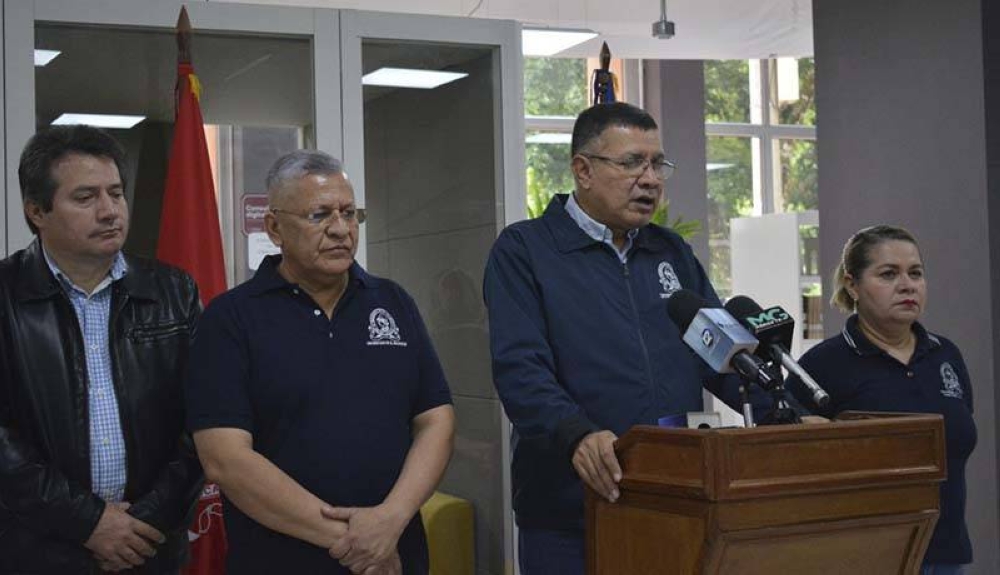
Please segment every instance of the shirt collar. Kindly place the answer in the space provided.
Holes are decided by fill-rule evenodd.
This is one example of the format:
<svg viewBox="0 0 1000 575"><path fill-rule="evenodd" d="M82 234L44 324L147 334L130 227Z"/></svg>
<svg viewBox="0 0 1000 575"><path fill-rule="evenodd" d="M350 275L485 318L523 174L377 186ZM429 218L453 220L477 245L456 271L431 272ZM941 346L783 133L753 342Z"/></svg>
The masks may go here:
<svg viewBox="0 0 1000 575"><path fill-rule="evenodd" d="M584 232L567 211L566 205L569 201L570 195L566 194L554 194L543 215L540 219L552 233L555 246L563 254L593 246L595 240ZM658 252L678 247L670 238L672 233L652 223L638 230L634 247L654 252Z"/></svg>
<svg viewBox="0 0 1000 575"><path fill-rule="evenodd" d="M88 294L86 290L78 286L62 271L40 243L45 262L52 273L66 289L74 290L83 293L89 297L100 292L112 283L123 278L128 270L127 264L121 251L117 252L114 257L111 267L106 277Z"/></svg>
<svg viewBox="0 0 1000 575"><path fill-rule="evenodd" d="M883 354L883 350L869 340L858 325L858 317L856 313L848 318L842 331L842 337L850 348L859 356L867 356ZM929 332L918 322L914 322L912 330L917 339L912 358L916 359L933 349L941 345L939 338Z"/></svg>
<svg viewBox="0 0 1000 575"><path fill-rule="evenodd" d="M609 243L613 241L613 233L611 229L605 225L591 218L579 205L574 193L569 195L565 205L565 209L570 216L584 232L588 236L596 241L600 242ZM633 240L638 233L639 229L632 229L627 232L627 236L629 240Z"/></svg>
<svg viewBox="0 0 1000 575"><path fill-rule="evenodd" d="M271 291L293 288L298 286L283 277L278 271L278 267L282 259L282 255L268 255L262 262L248 284L252 296L259 296ZM349 268L349 282L362 287L371 287L373 283L373 277L364 270L355 260Z"/></svg>

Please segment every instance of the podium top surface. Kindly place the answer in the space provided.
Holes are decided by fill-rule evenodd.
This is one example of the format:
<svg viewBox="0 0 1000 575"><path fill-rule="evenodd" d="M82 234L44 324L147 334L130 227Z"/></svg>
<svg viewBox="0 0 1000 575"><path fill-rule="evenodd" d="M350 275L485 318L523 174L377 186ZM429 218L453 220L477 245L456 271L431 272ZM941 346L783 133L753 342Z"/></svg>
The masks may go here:
<svg viewBox="0 0 1000 575"><path fill-rule="evenodd" d="M836 420L827 423L700 430L637 426L618 439L616 449L623 471L622 487L633 491L655 493L718 501L749 499L789 493L809 493L911 483L939 482L946 478L943 419L938 415L846 412Z"/></svg>

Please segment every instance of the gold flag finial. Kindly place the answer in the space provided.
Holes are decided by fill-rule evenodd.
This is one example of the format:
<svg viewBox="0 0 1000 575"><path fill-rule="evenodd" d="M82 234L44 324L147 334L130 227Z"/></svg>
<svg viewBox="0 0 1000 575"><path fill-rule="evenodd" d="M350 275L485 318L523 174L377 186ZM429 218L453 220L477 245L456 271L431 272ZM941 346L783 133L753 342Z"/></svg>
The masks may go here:
<svg viewBox="0 0 1000 575"><path fill-rule="evenodd" d="M614 74L610 69L611 59L611 52L606 42L603 42L599 57L600 67L593 71L592 90L592 104L612 103L616 101L616 97L615 93L617 85L617 79Z"/></svg>

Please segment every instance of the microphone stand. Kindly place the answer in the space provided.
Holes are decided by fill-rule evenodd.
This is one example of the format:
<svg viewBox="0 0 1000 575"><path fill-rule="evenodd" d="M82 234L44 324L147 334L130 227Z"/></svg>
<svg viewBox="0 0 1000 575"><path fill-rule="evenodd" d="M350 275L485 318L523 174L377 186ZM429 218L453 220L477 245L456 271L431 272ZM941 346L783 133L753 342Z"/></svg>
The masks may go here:
<svg viewBox="0 0 1000 575"><path fill-rule="evenodd" d="M749 382L741 380L740 391L742 402L742 409L745 428L752 428L756 426L750 401Z"/></svg>
<svg viewBox="0 0 1000 575"><path fill-rule="evenodd" d="M761 420L761 425L783 425L801 423L801 419L794 409L789 405L785 398L785 390L783 384L783 377L780 367L772 363L769 366L773 379L770 387L766 387L770 392L772 397L774 408Z"/></svg>
<svg viewBox="0 0 1000 575"><path fill-rule="evenodd" d="M751 405L749 385L754 382L766 390L771 389L775 382L775 375L770 367L761 360L747 353L740 353L735 355L732 361L733 370L741 376L740 394L741 394L743 416L745 427L751 428L756 426ZM778 375L780 379L780 370Z"/></svg>

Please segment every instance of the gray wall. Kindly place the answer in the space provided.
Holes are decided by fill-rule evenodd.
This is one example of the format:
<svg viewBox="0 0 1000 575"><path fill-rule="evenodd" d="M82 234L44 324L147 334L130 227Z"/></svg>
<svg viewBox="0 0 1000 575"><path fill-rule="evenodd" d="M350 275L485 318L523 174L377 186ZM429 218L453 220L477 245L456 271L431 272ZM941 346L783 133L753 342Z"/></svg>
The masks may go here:
<svg viewBox="0 0 1000 575"><path fill-rule="evenodd" d="M1000 226L996 182L998 148L994 129L991 164L993 171L993 201L987 193L986 110L991 108L995 127L997 48L992 51L992 106L985 106L983 8L990 3L979 0L876 2L869 0L813 0L818 130L821 266L829 271L838 260L844 241L860 227L883 221L909 227L920 240L929 282L929 307L924 320L928 327L953 339L963 352L973 380L979 443L969 464L967 518L973 539L975 562L971 574L1000 574L997 487L997 397L994 391L1000 324L995 302L1000 295L996 231ZM844 316L827 307L824 325L828 336L839 330ZM993 35L999 34L994 7Z"/></svg>
<svg viewBox="0 0 1000 575"><path fill-rule="evenodd" d="M681 216L686 220L700 220L703 231L689 240L698 258L707 267L709 260L707 211L706 144L704 109L705 100L704 83L704 62L699 60L648 60L643 62L644 100L647 111L655 118L661 129L666 156L677 163L678 169L665 186L671 221Z"/></svg>
<svg viewBox="0 0 1000 575"><path fill-rule="evenodd" d="M369 100L367 90L364 109L368 267L373 273L397 281L416 299L452 388L457 418L455 453L439 490L473 501L476 518L477 575L503 574L503 469L506 464L501 452L502 408L492 384L485 310L481 295L483 270L497 230L495 197L492 56L487 55L459 66L469 77L434 90L399 90Z"/></svg>

